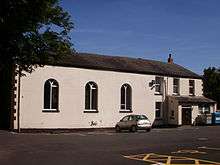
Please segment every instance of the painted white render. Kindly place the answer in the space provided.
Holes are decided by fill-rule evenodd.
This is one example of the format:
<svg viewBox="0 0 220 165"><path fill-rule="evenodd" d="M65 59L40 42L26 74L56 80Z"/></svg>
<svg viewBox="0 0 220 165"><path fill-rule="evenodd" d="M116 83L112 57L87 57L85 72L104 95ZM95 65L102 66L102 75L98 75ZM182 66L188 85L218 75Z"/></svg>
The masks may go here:
<svg viewBox="0 0 220 165"><path fill-rule="evenodd" d="M202 87L203 89L202 84L202 80L200 79L183 78L182 78L176 78L179 79L180 83L180 88L179 92L180 91L179 95L188 96L189 96L189 80L194 80L195 82L195 96L203 96ZM164 79L165 79L168 90L167 95L173 95L173 77L164 77Z"/></svg>
<svg viewBox="0 0 220 165"><path fill-rule="evenodd" d="M120 90L122 85L126 83L130 85L132 89L132 108L133 114L144 114L149 118L151 122L160 125L164 123L181 125L181 106L174 100L168 100L169 105L163 107L161 114L162 118L155 120L155 102L164 102L167 95L173 95L173 77L164 77L163 87L164 87L162 95L155 95L155 89L148 84L154 80L155 80L156 75L140 74L98 70L77 68L71 67L46 66L42 68L37 68L34 72L23 77L21 77L20 96L20 112L19 125L21 129L34 128L40 129L69 128L90 128L113 127L124 116L131 113L120 113ZM43 112L44 96L44 82L50 78L55 79L59 85L59 112ZM85 113L85 84L91 81L95 82L98 86L98 113ZM189 96L189 78L180 78L180 95L184 95ZM195 96L202 96L202 79L195 79ZM192 121L198 114L198 107L193 108ZM17 129L18 121L18 112L14 123L14 128Z"/></svg>
<svg viewBox="0 0 220 165"><path fill-rule="evenodd" d="M203 84L202 79L196 79L195 82L195 95L198 96L203 96Z"/></svg>
<svg viewBox="0 0 220 165"><path fill-rule="evenodd" d="M20 128L79 128L102 127L113 127L117 121L125 115L125 113L119 113L120 107L120 91L121 87L124 83L128 83L132 88L132 109L134 114L146 114L152 122L154 119L154 100L152 100L152 96L154 96L154 91L148 86L148 82L154 79L154 76L147 75L133 74L105 71L85 69L61 67L46 66L43 68L39 68L33 73L21 78L21 93L20 114L22 114L20 118ZM52 78L59 82L59 112L42 112L43 108L43 100L44 84L46 80ZM98 113L84 113L85 107L85 85L90 81L94 81L98 86ZM96 123L96 125L91 126L91 122Z"/></svg>

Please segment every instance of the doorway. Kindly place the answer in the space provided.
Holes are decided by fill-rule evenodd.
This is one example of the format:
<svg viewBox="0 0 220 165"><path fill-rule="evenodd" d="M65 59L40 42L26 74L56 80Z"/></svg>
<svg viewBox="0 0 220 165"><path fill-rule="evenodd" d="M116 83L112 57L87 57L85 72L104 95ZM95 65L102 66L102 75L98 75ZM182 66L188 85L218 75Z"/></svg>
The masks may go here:
<svg viewBox="0 0 220 165"><path fill-rule="evenodd" d="M182 107L182 125L191 125L192 123L192 108L190 107Z"/></svg>

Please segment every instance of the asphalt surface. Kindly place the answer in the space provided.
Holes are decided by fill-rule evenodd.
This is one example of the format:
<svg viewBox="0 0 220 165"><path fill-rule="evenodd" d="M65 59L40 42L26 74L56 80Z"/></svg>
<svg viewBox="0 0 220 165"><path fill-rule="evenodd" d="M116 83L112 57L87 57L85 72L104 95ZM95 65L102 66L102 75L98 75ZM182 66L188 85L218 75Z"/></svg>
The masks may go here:
<svg viewBox="0 0 220 165"><path fill-rule="evenodd" d="M15 133L4 131L0 131L0 165L51 165L49 164L58 165L62 164L65 165L103 165L101 164L110 165L116 164L133 165L151 164L160 159L156 159L152 162L147 161L143 161L143 157L149 154L161 155L174 156L200 159L215 162L220 162L220 126L190 127L154 129L150 132L141 131L134 133L124 132L120 133L116 133L113 131L109 131L81 132L61 134L37 133ZM189 159L187 163L187 161L182 160L183 165L189 163ZM137 160L129 159L134 157L133 155L140 155L136 156ZM220 164L220 163L212 163L215 164Z"/></svg>

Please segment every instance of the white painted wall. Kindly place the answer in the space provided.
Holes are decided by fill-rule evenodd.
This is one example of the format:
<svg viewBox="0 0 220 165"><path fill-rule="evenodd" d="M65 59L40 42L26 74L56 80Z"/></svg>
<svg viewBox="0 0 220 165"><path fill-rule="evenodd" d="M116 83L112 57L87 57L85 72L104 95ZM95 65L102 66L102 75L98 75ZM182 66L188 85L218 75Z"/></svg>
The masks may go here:
<svg viewBox="0 0 220 165"><path fill-rule="evenodd" d="M180 95L189 95L189 79L183 78L181 78L180 81Z"/></svg>
<svg viewBox="0 0 220 165"><path fill-rule="evenodd" d="M178 105L177 114L178 112L177 116L177 120L176 118L177 124L178 125L182 125L182 106L180 105Z"/></svg>
<svg viewBox="0 0 220 165"><path fill-rule="evenodd" d="M203 96L203 83L201 79L196 79L195 82L195 95L198 96Z"/></svg>
<svg viewBox="0 0 220 165"><path fill-rule="evenodd" d="M194 123L199 113L199 110L198 105L194 105L193 107L192 105L192 125Z"/></svg>
<svg viewBox="0 0 220 165"><path fill-rule="evenodd" d="M155 90L150 88L148 83L155 79L155 75L147 75L106 71L98 70L49 66L44 66L46 67L36 69L32 74L28 74L24 77L21 78L20 119L20 128L71 128L114 127L117 121L118 121L128 113L119 113L120 107L120 92L121 86L125 83L131 84L132 89L132 109L134 114L146 114L152 123L155 118L155 102L165 100L160 94L159 96L155 95ZM44 84L46 80L51 78L57 80L59 84L59 113L42 112L43 108ZM85 103L85 84L90 81L94 81L98 86L98 113L84 113ZM180 95L188 95L188 78L181 78L180 83ZM172 95L173 89L173 77L164 77L169 95ZM202 94L201 87L201 80L196 80L196 94ZM175 114L175 119L169 122L174 123L178 123L178 114L174 108ZM90 125L92 121L96 122L97 126L92 126ZM17 127L17 120L15 120L15 130ZM176 102L173 108L177 107Z"/></svg>
<svg viewBox="0 0 220 165"><path fill-rule="evenodd" d="M189 96L189 80L194 80L195 82L195 95L198 96L202 96L203 94L203 90L202 92L203 87L202 84L202 80L200 79L196 79L182 78L178 78L180 82L180 95L187 96ZM174 77L166 77L165 75L164 79L165 83L164 88L166 88L166 94L169 95L173 95L173 81ZM159 75L158 77L160 77Z"/></svg>
<svg viewBox="0 0 220 165"><path fill-rule="evenodd" d="M202 84L202 80L200 79L195 79L183 78L179 78L180 84L180 95L187 96L189 96L189 80L194 80L195 82L195 95L198 96L202 96L203 94L202 87L203 89ZM165 77L166 82L168 82L167 87L168 85L168 89L167 94L169 95L173 95L173 77Z"/></svg>
<svg viewBox="0 0 220 165"><path fill-rule="evenodd" d="M132 74L116 72L85 69L61 67L46 66L43 68L37 68L35 72L26 76L21 78L21 102L20 107L21 111L20 126L22 128L90 128L91 121L97 122L97 125L92 127L113 127L119 119L126 115L126 113L119 113L120 107L120 92L121 86L125 83L131 84L132 90L132 109L134 114L146 114L152 122L154 119L155 113L154 108L155 100L153 99L154 91L150 89L148 83L155 77L148 75ZM57 80L59 84L59 113L42 112L43 106L43 99L44 83L49 77ZM88 81L93 81L97 83L98 87L98 113L84 113L85 101L85 86Z"/></svg>

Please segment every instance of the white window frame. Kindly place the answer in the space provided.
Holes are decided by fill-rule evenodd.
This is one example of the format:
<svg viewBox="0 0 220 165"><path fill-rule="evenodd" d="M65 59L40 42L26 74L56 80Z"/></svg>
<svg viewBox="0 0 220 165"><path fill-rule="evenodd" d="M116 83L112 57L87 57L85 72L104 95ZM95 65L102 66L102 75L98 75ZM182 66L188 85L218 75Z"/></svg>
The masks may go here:
<svg viewBox="0 0 220 165"><path fill-rule="evenodd" d="M120 87L123 88L124 86L124 95L125 103L124 104L120 103L120 112L131 112L132 111L132 89L130 85L128 84L124 84ZM131 98L131 106L130 104L131 108L131 109L126 109L127 105L127 87L129 86L131 91L130 92L131 97L130 95ZM126 108L124 109L121 108L122 105ZM120 91L121 93L121 90Z"/></svg>
<svg viewBox="0 0 220 165"><path fill-rule="evenodd" d="M97 84L96 83L91 81L92 82L88 82L86 85L86 87L88 83L89 87L89 94L90 92L89 96L90 94L89 101L90 105L89 103L89 109L86 109L85 107L84 112L97 112L98 110L98 104L96 109L92 109L92 104L93 96L92 98L93 94L92 94L94 90L98 90L98 88ZM97 105L98 103L98 91L97 92Z"/></svg>
<svg viewBox="0 0 220 165"><path fill-rule="evenodd" d="M173 78L173 91L173 95L179 95L180 93L180 79L178 78ZM174 84L175 80L178 80L178 84L176 84L178 85ZM175 87L177 87L178 91L176 92L174 91Z"/></svg>
<svg viewBox="0 0 220 165"><path fill-rule="evenodd" d="M200 115L201 114L210 114L211 112L210 104L209 106L201 105L199 105L198 107ZM209 110L206 109L207 107L208 109ZM204 113L207 112L209 113Z"/></svg>
<svg viewBox="0 0 220 165"><path fill-rule="evenodd" d="M56 109L52 108L52 104L53 100L51 99L53 99L52 94L53 96L53 88L58 88L59 91L59 86L60 85L56 85L54 84L55 80L57 84L59 83L54 79L48 79L46 82L45 80L45 84L47 81L49 81L50 85L50 89L49 98L50 98L49 103L49 108L43 108L43 112L57 112L58 110L58 108ZM59 97L59 92L58 93L58 99ZM58 103L58 107L59 107L59 101Z"/></svg>
<svg viewBox="0 0 220 165"><path fill-rule="evenodd" d="M195 80L189 80L189 94L190 96L194 96L195 94ZM190 81L193 81L193 85L190 85ZM193 93L190 93L190 89L193 89Z"/></svg>
<svg viewBox="0 0 220 165"><path fill-rule="evenodd" d="M89 97L90 101L89 110L91 111L92 110L96 111L96 109L92 109L92 105L93 95L92 95L94 90L98 90L97 89L94 85L95 84L91 83L89 84L90 88L90 99Z"/></svg>
<svg viewBox="0 0 220 165"><path fill-rule="evenodd" d="M163 86L164 77L156 76L155 79L155 94L163 94L163 89L164 91ZM156 91L158 85L159 87L160 85L160 91ZM157 79L159 79L159 83L157 83Z"/></svg>

